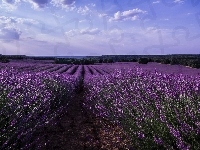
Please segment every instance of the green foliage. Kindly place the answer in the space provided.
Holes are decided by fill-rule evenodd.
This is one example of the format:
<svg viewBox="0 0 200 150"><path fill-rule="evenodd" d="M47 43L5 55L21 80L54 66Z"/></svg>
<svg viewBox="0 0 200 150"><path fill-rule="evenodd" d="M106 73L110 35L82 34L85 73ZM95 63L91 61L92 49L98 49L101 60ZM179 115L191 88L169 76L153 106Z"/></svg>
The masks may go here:
<svg viewBox="0 0 200 150"><path fill-rule="evenodd" d="M94 60L90 58L87 59L83 58L85 59L81 59L67 58L57 58L56 60L55 58L55 63L58 64L69 64L82 65L86 65L93 64L96 62Z"/></svg>
<svg viewBox="0 0 200 150"><path fill-rule="evenodd" d="M149 61L149 59L144 57L145 58L139 58L138 61L139 64L147 64Z"/></svg>
<svg viewBox="0 0 200 150"><path fill-rule="evenodd" d="M196 60L191 60L188 62L188 66L192 67L193 68L200 68L200 59L194 59Z"/></svg>
<svg viewBox="0 0 200 150"><path fill-rule="evenodd" d="M161 63L161 60L160 59L156 59L155 62L160 63Z"/></svg>
<svg viewBox="0 0 200 150"><path fill-rule="evenodd" d="M60 107L65 105L67 101L66 99L69 99L70 97L69 93L67 93L67 89L62 83L55 80L50 79L46 79L45 81L44 79L44 82L46 86L46 88L50 90L54 97L52 97L52 101L50 101L50 106L51 110L56 109Z"/></svg>
<svg viewBox="0 0 200 150"><path fill-rule="evenodd" d="M161 62L163 64L170 64L171 61L170 60L166 58L167 59L162 59Z"/></svg>
<svg viewBox="0 0 200 150"><path fill-rule="evenodd" d="M2 63L6 63L10 62L8 58L4 56L0 56L0 62Z"/></svg>
<svg viewBox="0 0 200 150"><path fill-rule="evenodd" d="M133 58L129 61L133 62L137 62L137 59Z"/></svg>
<svg viewBox="0 0 200 150"><path fill-rule="evenodd" d="M170 63L171 65L175 65L179 64L178 58L174 57L172 57Z"/></svg>

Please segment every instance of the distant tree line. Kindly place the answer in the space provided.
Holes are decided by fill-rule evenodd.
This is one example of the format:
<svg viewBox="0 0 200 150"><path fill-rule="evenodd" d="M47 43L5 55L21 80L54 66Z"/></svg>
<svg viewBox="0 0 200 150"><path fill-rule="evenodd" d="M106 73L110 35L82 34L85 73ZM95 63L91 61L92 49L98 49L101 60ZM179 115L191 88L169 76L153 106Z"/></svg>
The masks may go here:
<svg viewBox="0 0 200 150"><path fill-rule="evenodd" d="M160 63L164 64L179 65L189 66L193 68L200 68L200 57L184 57L178 56L180 57L173 56L169 58L164 58L154 59L154 61Z"/></svg>
<svg viewBox="0 0 200 150"><path fill-rule="evenodd" d="M146 64L149 62L155 62L163 64L180 65L189 66L195 68L200 68L200 55L184 54L174 54L172 55L112 55L92 56L87 56L83 58L79 59L75 58L66 58L46 57L42 57L19 55L0 55L0 62L7 63L11 59L21 60L25 59L42 60L53 60L55 64L66 64L85 65L102 63L106 63L125 62L137 62L141 64Z"/></svg>
<svg viewBox="0 0 200 150"><path fill-rule="evenodd" d="M105 58L107 59L97 58L84 58L80 59L70 58L57 58L56 60L55 58L55 63L58 64L68 64L83 65L88 65L98 63L111 63L115 62L110 58L110 59Z"/></svg>
<svg viewBox="0 0 200 150"><path fill-rule="evenodd" d="M28 57L29 59L38 60L55 60L57 58L55 57Z"/></svg>
<svg viewBox="0 0 200 150"><path fill-rule="evenodd" d="M144 55L134 55L130 56L130 55L125 56L121 55L106 55L104 56L94 56L86 57L81 59L69 58L63 58L55 59L55 63L58 64L75 64L79 65L80 64L85 65L101 63L106 63L125 62L137 62L141 64L146 64L149 62L155 62L163 64L180 65L189 66L195 68L200 68L200 55L148 55L150 56Z"/></svg>
<svg viewBox="0 0 200 150"><path fill-rule="evenodd" d="M10 60L6 57L2 55L0 55L0 62L3 63L8 63L9 61Z"/></svg>

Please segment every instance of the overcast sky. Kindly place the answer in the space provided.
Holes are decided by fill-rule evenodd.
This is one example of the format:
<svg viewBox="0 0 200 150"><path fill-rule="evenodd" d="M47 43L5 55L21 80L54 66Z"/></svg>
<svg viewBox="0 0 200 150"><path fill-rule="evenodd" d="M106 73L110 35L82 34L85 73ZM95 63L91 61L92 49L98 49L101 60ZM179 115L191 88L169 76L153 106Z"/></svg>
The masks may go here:
<svg viewBox="0 0 200 150"><path fill-rule="evenodd" d="M111 0L0 0L0 54L14 54L38 56L72 56L118 54L174 54L178 53L183 54L200 54L200 0Z"/></svg>

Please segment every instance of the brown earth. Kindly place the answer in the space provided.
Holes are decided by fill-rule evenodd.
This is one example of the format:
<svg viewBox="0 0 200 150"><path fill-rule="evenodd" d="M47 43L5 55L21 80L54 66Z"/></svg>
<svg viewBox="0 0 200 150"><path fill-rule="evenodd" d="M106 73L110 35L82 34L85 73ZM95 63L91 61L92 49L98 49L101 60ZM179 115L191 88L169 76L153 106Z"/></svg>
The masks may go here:
<svg viewBox="0 0 200 150"><path fill-rule="evenodd" d="M44 150L127 150L132 149L130 145L130 141L127 135L122 129L122 128L102 118L96 117L92 114L82 107L83 101L83 94L81 93L76 95L78 96L69 105L69 109L67 113L63 114L52 121L42 129L36 132L34 138L39 140L35 144L33 149Z"/></svg>

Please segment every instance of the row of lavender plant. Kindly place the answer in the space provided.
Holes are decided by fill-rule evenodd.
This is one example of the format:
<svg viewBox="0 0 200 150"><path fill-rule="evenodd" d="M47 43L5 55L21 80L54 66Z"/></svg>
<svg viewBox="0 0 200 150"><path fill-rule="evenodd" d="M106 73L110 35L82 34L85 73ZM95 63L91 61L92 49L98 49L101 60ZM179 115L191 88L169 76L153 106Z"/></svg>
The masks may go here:
<svg viewBox="0 0 200 150"><path fill-rule="evenodd" d="M95 70L96 70L97 73L101 75L105 75L110 73L104 71L103 70L98 68L97 66L96 68L96 64L95 66L90 66Z"/></svg>
<svg viewBox="0 0 200 150"><path fill-rule="evenodd" d="M62 65L53 65L52 68L46 69L45 71L51 72L55 72L64 66Z"/></svg>
<svg viewBox="0 0 200 150"><path fill-rule="evenodd" d="M64 73L70 74L68 75L73 75L76 71L78 67L78 65L73 65Z"/></svg>
<svg viewBox="0 0 200 150"><path fill-rule="evenodd" d="M95 76L100 74L91 66L89 65L87 66L92 75L94 75Z"/></svg>
<svg viewBox="0 0 200 150"><path fill-rule="evenodd" d="M84 67L81 65L79 65L77 69L76 70L76 71L72 76L76 78L76 83L75 88L76 86L76 92L79 92L81 90L83 82L83 75Z"/></svg>
<svg viewBox="0 0 200 150"><path fill-rule="evenodd" d="M85 73L84 78L84 85L88 83L86 82L90 82L89 81L92 76L92 74L88 67L85 65L84 64L84 69Z"/></svg>
<svg viewBox="0 0 200 150"><path fill-rule="evenodd" d="M137 62L128 62L126 63L114 63L110 65L96 65L95 69L96 68L99 68L101 70L105 70L105 71L110 73L114 71L116 69L125 70L129 68L135 69L138 68L142 68L144 70L151 71L156 69L157 71L165 73L172 73L190 75L200 75L200 69L193 68L189 68L181 65L177 65L161 64L154 62L150 62L147 64L140 64Z"/></svg>
<svg viewBox="0 0 200 150"><path fill-rule="evenodd" d="M92 111L98 116L100 116L110 120L118 124L123 127L125 131L129 134L132 140L133 147L137 149L181 149L185 150L189 149L194 150L199 149L200 145L200 76L191 76L179 74L167 74L156 72L148 72L141 69L135 70L117 70L113 73L109 75L91 78L88 81L86 86L87 90L84 105L86 107Z"/></svg>
<svg viewBox="0 0 200 150"><path fill-rule="evenodd" d="M60 73L65 73L68 69L72 67L72 65L64 65L64 66L55 72Z"/></svg>
<svg viewBox="0 0 200 150"><path fill-rule="evenodd" d="M68 103L75 95L75 86L77 81L76 78L68 75L62 75L55 73L43 72L33 73L29 73L23 72L19 73L17 69L7 68L0 70L0 134L0 149L14 149L12 148L30 149L31 144L34 140L31 134L37 129L47 123L58 115L64 111L67 111ZM26 143L26 145L20 145L20 143Z"/></svg>
<svg viewBox="0 0 200 150"><path fill-rule="evenodd" d="M38 65L31 63L25 63L19 62L17 63L5 64L1 66L1 69L8 68L15 69L19 71L17 72L29 71L33 72L33 71L37 72L39 71L43 71L50 68L54 67L56 65L48 64L36 64Z"/></svg>
<svg viewBox="0 0 200 150"><path fill-rule="evenodd" d="M35 65L34 64L30 64L29 62L29 64L21 63L16 63L12 64L8 63L9 64L1 64L1 69L8 68L8 67L21 70L24 69L28 68L29 67L35 68L34 67Z"/></svg>

